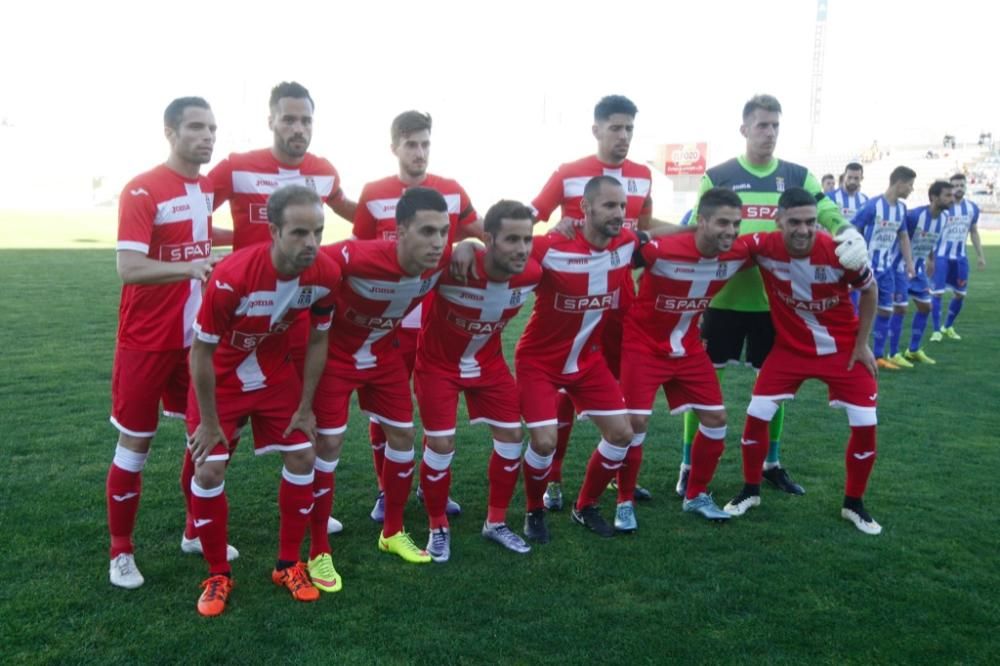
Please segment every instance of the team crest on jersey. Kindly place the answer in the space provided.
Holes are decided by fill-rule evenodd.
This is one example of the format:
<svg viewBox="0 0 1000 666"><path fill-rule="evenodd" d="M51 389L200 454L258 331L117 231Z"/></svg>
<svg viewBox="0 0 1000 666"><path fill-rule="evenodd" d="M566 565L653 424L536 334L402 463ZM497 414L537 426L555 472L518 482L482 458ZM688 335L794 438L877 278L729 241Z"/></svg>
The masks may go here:
<svg viewBox="0 0 1000 666"><path fill-rule="evenodd" d="M634 179L629 178L627 182L627 190L629 194L638 194L638 188Z"/></svg>
<svg viewBox="0 0 1000 666"><path fill-rule="evenodd" d="M724 262L720 262L717 267L716 273L716 277L722 279L726 278L728 274L728 265Z"/></svg>
<svg viewBox="0 0 1000 666"><path fill-rule="evenodd" d="M785 181L783 177L776 177L775 182L776 192L785 192Z"/></svg>
<svg viewBox="0 0 1000 666"><path fill-rule="evenodd" d="M823 283L828 281L827 271L825 266L817 266L815 269L814 282Z"/></svg>
<svg viewBox="0 0 1000 666"><path fill-rule="evenodd" d="M511 295L509 305L513 307L521 305L523 301L523 295L521 289L511 289Z"/></svg>
<svg viewBox="0 0 1000 666"><path fill-rule="evenodd" d="M427 278L423 280L420 289L420 295L426 294L430 290L433 285L434 281L432 278Z"/></svg>
<svg viewBox="0 0 1000 666"><path fill-rule="evenodd" d="M312 176L306 176L304 180L305 186L314 191L317 191L315 180Z"/></svg>
<svg viewBox="0 0 1000 666"><path fill-rule="evenodd" d="M621 258L617 249L610 251L610 264L615 267L620 266L621 262Z"/></svg>
<svg viewBox="0 0 1000 666"><path fill-rule="evenodd" d="M314 291L312 286L308 286L304 287L301 287L299 291L295 306L300 308L309 306L312 304L313 300Z"/></svg>

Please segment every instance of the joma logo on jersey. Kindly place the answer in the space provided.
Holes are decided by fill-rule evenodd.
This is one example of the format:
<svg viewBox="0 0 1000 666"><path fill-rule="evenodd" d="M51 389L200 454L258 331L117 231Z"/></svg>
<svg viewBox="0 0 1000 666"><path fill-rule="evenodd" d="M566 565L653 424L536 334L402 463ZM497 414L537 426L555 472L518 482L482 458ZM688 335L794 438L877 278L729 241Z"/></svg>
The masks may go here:
<svg viewBox="0 0 1000 666"><path fill-rule="evenodd" d="M189 211L192 207L188 204L180 204L178 205L174 205L171 210L172 214Z"/></svg>
<svg viewBox="0 0 1000 666"><path fill-rule="evenodd" d="M617 307L618 303L618 290L603 294L580 296L571 296L558 293L555 296L555 309L564 312L574 313L590 311L600 311Z"/></svg>
<svg viewBox="0 0 1000 666"><path fill-rule="evenodd" d="M369 288L369 292L375 294L394 295L396 292L395 288L387 287L372 286Z"/></svg>
<svg viewBox="0 0 1000 666"><path fill-rule="evenodd" d="M781 300L791 307L796 310L812 312L823 312L831 309L837 306L840 302L840 298L837 296L821 299L811 300L803 300L797 299L787 294L779 294Z"/></svg>
<svg viewBox="0 0 1000 666"><path fill-rule="evenodd" d="M256 182L255 186L258 188L265 187L272 188L276 188L280 185L277 180L259 178Z"/></svg>
<svg viewBox="0 0 1000 666"><path fill-rule="evenodd" d="M589 257L580 257L578 258L570 258L566 261L568 265L588 265L590 260Z"/></svg>
<svg viewBox="0 0 1000 666"><path fill-rule="evenodd" d="M706 310L712 298L692 298L674 297L661 294L658 295L654 306L656 310L666 312L698 312Z"/></svg>
<svg viewBox="0 0 1000 666"><path fill-rule="evenodd" d="M387 231L382 231L382 236L383 240L397 240L397 235L396 231Z"/></svg>
<svg viewBox="0 0 1000 666"><path fill-rule="evenodd" d="M211 253L211 242L207 240L188 243L164 245L160 247L159 256L159 261L171 262L190 261L207 258Z"/></svg>
<svg viewBox="0 0 1000 666"><path fill-rule="evenodd" d="M249 301L248 305L248 309L252 310L258 308L273 308L275 302L271 299L257 299Z"/></svg>
<svg viewBox="0 0 1000 666"><path fill-rule="evenodd" d="M774 205L744 204L741 211L743 219L776 219L778 207Z"/></svg>
<svg viewBox="0 0 1000 666"><path fill-rule="evenodd" d="M493 334L491 333L502 331L506 325L507 321L484 321L471 319L467 318L453 310L449 310L447 316L447 320L453 325L461 330L473 335L482 334Z"/></svg>
<svg viewBox="0 0 1000 666"><path fill-rule="evenodd" d="M402 321L402 317L388 317L368 315L353 309L349 309L345 314L345 318L352 323L362 327L374 330L389 330L394 328Z"/></svg>
<svg viewBox="0 0 1000 666"><path fill-rule="evenodd" d="M485 298L482 294L478 294L470 292L463 291L459 293L459 298L463 300L468 300L472 301L481 302L485 300Z"/></svg>

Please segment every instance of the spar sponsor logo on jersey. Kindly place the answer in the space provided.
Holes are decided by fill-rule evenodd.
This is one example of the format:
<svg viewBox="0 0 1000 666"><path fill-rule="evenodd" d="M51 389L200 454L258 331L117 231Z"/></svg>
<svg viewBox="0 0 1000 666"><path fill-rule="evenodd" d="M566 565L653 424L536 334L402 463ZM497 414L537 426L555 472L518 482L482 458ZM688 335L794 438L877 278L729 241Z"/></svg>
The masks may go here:
<svg viewBox="0 0 1000 666"><path fill-rule="evenodd" d="M777 204L772 205L764 204L743 204L741 210L741 215L743 220L752 219L776 219L778 210Z"/></svg>
<svg viewBox="0 0 1000 666"><path fill-rule="evenodd" d="M776 295L787 305L797 311L808 312L824 312L832 309L836 307L840 304L841 300L839 296L832 296L827 298L807 300L797 299L793 295L778 291L776 291Z"/></svg>
<svg viewBox="0 0 1000 666"><path fill-rule="evenodd" d="M378 315L370 315L359 311L353 308L350 308L345 311L345 319L350 322L361 327L373 330L390 330L398 326L404 317L394 317Z"/></svg>
<svg viewBox="0 0 1000 666"><path fill-rule="evenodd" d="M449 308L446 318L449 323L461 330L472 335L489 335L496 332L501 332L507 324L507 320L495 321L483 321L470 318Z"/></svg>
<svg viewBox="0 0 1000 666"><path fill-rule="evenodd" d="M698 298L671 296L659 293L654 304L654 308L659 311L666 312L703 312L708 308L711 298Z"/></svg>
<svg viewBox="0 0 1000 666"><path fill-rule="evenodd" d="M166 262L185 262L208 258L211 254L211 240L205 240L174 244L168 244L160 246L158 260Z"/></svg>
<svg viewBox="0 0 1000 666"><path fill-rule="evenodd" d="M233 347L245 351L252 351L258 347L267 337L285 332L290 327L290 323L285 321L280 321L273 324L268 332L246 332L234 330L231 335L230 342Z"/></svg>
<svg viewBox="0 0 1000 666"><path fill-rule="evenodd" d="M583 295L568 295L556 292L554 300L554 306L556 310L569 313L579 313L591 311L600 311L618 308L621 289L617 288L613 291L601 294Z"/></svg>

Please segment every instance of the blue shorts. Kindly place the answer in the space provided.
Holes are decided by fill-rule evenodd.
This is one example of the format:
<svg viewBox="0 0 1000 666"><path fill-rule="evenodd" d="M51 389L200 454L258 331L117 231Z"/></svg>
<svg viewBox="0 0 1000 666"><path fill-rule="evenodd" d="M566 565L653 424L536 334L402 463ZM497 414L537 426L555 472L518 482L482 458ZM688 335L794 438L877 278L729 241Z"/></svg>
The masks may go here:
<svg viewBox="0 0 1000 666"><path fill-rule="evenodd" d="M891 311L893 307L896 281L896 271L892 269L876 272L874 275L878 290L878 309Z"/></svg>
<svg viewBox="0 0 1000 666"><path fill-rule="evenodd" d="M905 270L896 270L894 276L893 305L898 306L907 307L909 300L909 292L910 282Z"/></svg>
<svg viewBox="0 0 1000 666"><path fill-rule="evenodd" d="M915 301L923 303L931 303L931 293L930 284L925 272L922 264L917 270L917 274L913 279L909 280L909 284L908 293Z"/></svg>
<svg viewBox="0 0 1000 666"><path fill-rule="evenodd" d="M969 274L969 263L967 257L960 257L956 259L950 259L946 257L935 257L935 270L932 293L938 295L943 294L946 288L951 288L954 292L963 296L966 294Z"/></svg>

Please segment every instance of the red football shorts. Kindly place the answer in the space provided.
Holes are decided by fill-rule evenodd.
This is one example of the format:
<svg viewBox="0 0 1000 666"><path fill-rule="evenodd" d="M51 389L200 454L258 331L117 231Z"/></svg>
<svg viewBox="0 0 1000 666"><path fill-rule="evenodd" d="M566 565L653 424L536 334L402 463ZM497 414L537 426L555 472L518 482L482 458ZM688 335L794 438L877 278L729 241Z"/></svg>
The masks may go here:
<svg viewBox="0 0 1000 666"><path fill-rule="evenodd" d="M409 376L413 375L417 350L417 342L420 330L417 328L410 328L398 327L394 332L398 346L397 348L402 357Z"/></svg>
<svg viewBox="0 0 1000 666"><path fill-rule="evenodd" d="M252 428L254 451L257 455L275 451L284 452L299 450L312 446L305 434L297 430L293 431L286 437L284 433L298 406L301 395L301 385L296 377L291 377L287 381L247 393L236 387L220 386L216 388L216 405L222 431L231 443L249 417ZM187 411L187 431L190 438L200 422L200 414L193 386L189 392ZM226 460L229 456L229 448L220 443L210 453L208 460Z"/></svg>
<svg viewBox="0 0 1000 666"><path fill-rule="evenodd" d="M839 407L850 406L866 408L877 407L877 381L864 366L858 363L848 372L847 367L851 354L850 350L820 357L800 355L776 344L768 355L757 378L753 391L754 396L777 399L791 399L806 379L817 379L827 384L830 405Z"/></svg>
<svg viewBox="0 0 1000 666"><path fill-rule="evenodd" d="M723 397L714 366L706 352L702 351L691 355L674 358L627 346L623 349L622 388L629 413L651 414L657 390L662 386L672 415L693 409L710 410L724 410Z"/></svg>
<svg viewBox="0 0 1000 666"><path fill-rule="evenodd" d="M452 371L433 368L418 359L414 379L414 387L423 427L426 435L442 437L454 435L456 430L458 402L459 393L464 391L470 424L484 423L501 428L511 429L521 427L516 383L501 356L500 362L483 368L479 378L460 378Z"/></svg>
<svg viewBox="0 0 1000 666"><path fill-rule="evenodd" d="M331 354L328 358L327 363L317 389L313 406L319 432L326 435L337 435L346 431L348 421L351 393L357 391L360 408L377 422L400 428L413 428L413 408L409 380L409 372L401 355L391 353L380 356L378 365L374 368L359 370L354 365L353 359L345 360Z"/></svg>
<svg viewBox="0 0 1000 666"><path fill-rule="evenodd" d="M625 402L617 381L602 358L588 368L572 374L554 373L529 362L516 362L517 387L520 395L521 411L528 428L557 425L557 410L560 389L564 389L571 399L579 416L626 414Z"/></svg>
<svg viewBox="0 0 1000 666"><path fill-rule="evenodd" d="M116 348L112 376L112 412L110 421L118 430L127 435L150 438L154 436L158 423L159 407L162 400L164 415L184 418L189 383L188 350L154 351L144 351Z"/></svg>

